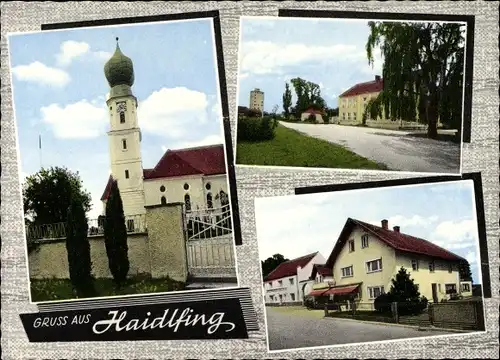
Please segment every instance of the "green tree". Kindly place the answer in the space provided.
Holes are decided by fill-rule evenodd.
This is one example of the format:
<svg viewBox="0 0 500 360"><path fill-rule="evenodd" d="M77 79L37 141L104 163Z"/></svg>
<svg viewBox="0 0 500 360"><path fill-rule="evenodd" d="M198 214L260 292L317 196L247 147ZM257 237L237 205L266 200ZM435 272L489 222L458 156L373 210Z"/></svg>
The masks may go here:
<svg viewBox="0 0 500 360"><path fill-rule="evenodd" d="M369 22L370 34L367 41L366 48L369 65L374 63L374 50L380 46L384 60L383 67L384 88L381 94L382 98L378 106L383 106L386 116L391 119L414 120L418 117L428 125L428 138L437 138L437 128L438 118L444 124L455 127L460 131L461 126L463 74L464 60L465 26L460 24L431 22L425 23L409 23Z"/></svg>
<svg viewBox="0 0 500 360"><path fill-rule="evenodd" d="M109 268L115 283L118 288L125 282L129 269L128 249L127 238L127 230L126 226L122 200L116 179L112 184L109 197L106 204L106 217L104 223L104 229L105 245L109 264Z"/></svg>
<svg viewBox="0 0 500 360"><path fill-rule="evenodd" d="M88 227L88 223L83 205L79 199L73 199L67 212L66 231L66 245L68 260L70 279L74 290L78 297L90 297L95 295L93 279L91 272L92 268L90 249L90 245L87 237Z"/></svg>
<svg viewBox="0 0 500 360"><path fill-rule="evenodd" d="M464 259L465 260L460 261L458 265L460 280L463 281L472 281L472 275L469 262L468 261Z"/></svg>
<svg viewBox="0 0 500 360"><path fill-rule="evenodd" d="M283 106L285 118L288 119L290 114L290 109L292 105L292 94L288 83L285 83L285 91L283 95Z"/></svg>
<svg viewBox="0 0 500 360"><path fill-rule="evenodd" d="M303 79L301 78L295 78L290 80L294 88L297 98L296 104L294 108L295 115L298 119L304 111L311 107L320 110L324 110L326 106L326 102L321 96L320 89L319 85Z"/></svg>
<svg viewBox="0 0 500 360"><path fill-rule="evenodd" d="M28 218L32 225L42 225L66 222L68 208L71 204L72 199L79 201L82 205L86 214L91 208L91 198L90 193L83 189L83 184L78 172L73 172L64 167L52 167L48 169L42 169L38 172L28 177L23 185L23 197L25 218Z"/></svg>
<svg viewBox="0 0 500 360"><path fill-rule="evenodd" d="M270 257L263 261L261 261L261 263L263 278L267 277L273 270L277 268L280 264L289 260L282 255L280 254L276 254L271 257Z"/></svg>

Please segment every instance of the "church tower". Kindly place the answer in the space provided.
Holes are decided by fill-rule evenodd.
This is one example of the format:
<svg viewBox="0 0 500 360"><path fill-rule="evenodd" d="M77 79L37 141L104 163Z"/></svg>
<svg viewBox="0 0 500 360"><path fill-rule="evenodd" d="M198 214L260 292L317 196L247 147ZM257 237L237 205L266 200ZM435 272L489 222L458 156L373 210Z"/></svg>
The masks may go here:
<svg viewBox="0 0 500 360"><path fill-rule="evenodd" d="M109 97L106 102L110 119L110 128L108 135L110 148L111 176L117 181L123 203L125 216L131 216L145 213L145 204L143 180L143 173L141 151L141 132L138 124L137 111L137 99L133 94L131 88L134 82L134 73L132 60L122 53L116 37L117 44L115 52L104 66L104 73L110 87Z"/></svg>

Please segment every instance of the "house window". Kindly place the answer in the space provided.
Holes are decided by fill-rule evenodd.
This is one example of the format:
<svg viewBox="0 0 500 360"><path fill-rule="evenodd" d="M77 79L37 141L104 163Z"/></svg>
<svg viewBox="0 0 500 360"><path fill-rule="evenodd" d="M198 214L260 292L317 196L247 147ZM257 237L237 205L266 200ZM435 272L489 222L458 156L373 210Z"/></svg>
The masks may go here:
<svg viewBox="0 0 500 360"><path fill-rule="evenodd" d="M125 170L125 178L128 179L129 177L129 170Z"/></svg>
<svg viewBox="0 0 500 360"><path fill-rule="evenodd" d="M453 269L453 268L452 264L448 264L448 272L451 273L452 273Z"/></svg>
<svg viewBox="0 0 500 360"><path fill-rule="evenodd" d="M278 283L279 286L282 286L283 284L282 280L279 280Z"/></svg>
<svg viewBox="0 0 500 360"><path fill-rule="evenodd" d="M381 259L379 259L375 260L366 262L367 273L375 272L383 270L382 269L382 263Z"/></svg>
<svg viewBox="0 0 500 360"><path fill-rule="evenodd" d="M342 277L352 277L353 275L353 267L351 264L351 266L343 268L341 270Z"/></svg>
<svg viewBox="0 0 500 360"><path fill-rule="evenodd" d="M123 150L126 150L127 148L127 144L126 139L123 139L122 142L122 146Z"/></svg>
<svg viewBox="0 0 500 360"><path fill-rule="evenodd" d="M368 246L368 235L364 234L366 235L362 235L361 240L361 248L367 248Z"/></svg>
<svg viewBox="0 0 500 360"><path fill-rule="evenodd" d="M270 295L270 300L273 301L274 301L274 295Z"/></svg>
<svg viewBox="0 0 500 360"><path fill-rule="evenodd" d="M208 183L205 185L206 190L210 190L211 189L211 185L212 184Z"/></svg>
<svg viewBox="0 0 500 360"><path fill-rule="evenodd" d="M166 197L164 196L162 196L161 199L161 205L166 205L167 203Z"/></svg>
<svg viewBox="0 0 500 360"><path fill-rule="evenodd" d="M357 114L355 113L353 113L353 120L356 120L357 116Z"/></svg>
<svg viewBox="0 0 500 360"><path fill-rule="evenodd" d="M134 224L134 220L132 219L128 219L127 222L127 231L130 232L134 232L135 229Z"/></svg>
<svg viewBox="0 0 500 360"><path fill-rule="evenodd" d="M213 204L212 195L211 193L208 193L206 197L207 205L207 206L209 209L213 208Z"/></svg>
<svg viewBox="0 0 500 360"><path fill-rule="evenodd" d="M294 285L294 279L292 278L289 279L290 285Z"/></svg>
<svg viewBox="0 0 500 360"><path fill-rule="evenodd" d="M470 284L468 283L463 283L462 286L462 292L470 292Z"/></svg>
<svg viewBox="0 0 500 360"><path fill-rule="evenodd" d="M347 113L347 120L350 120L350 113Z"/></svg>
<svg viewBox="0 0 500 360"><path fill-rule="evenodd" d="M161 185L163 186L160 186L160 192L165 192L166 189L165 186Z"/></svg>
<svg viewBox="0 0 500 360"><path fill-rule="evenodd" d="M371 287L367 287L368 292L369 296L369 299L375 299L381 295L382 294L384 294L384 286L375 286Z"/></svg>
<svg viewBox="0 0 500 360"><path fill-rule="evenodd" d="M435 265L434 261L430 261L428 265L429 267L429 272L431 272L431 273L435 272Z"/></svg>
<svg viewBox="0 0 500 360"><path fill-rule="evenodd" d="M346 118L346 113L342 113L342 117L344 121Z"/></svg>
<svg viewBox="0 0 500 360"><path fill-rule="evenodd" d="M268 285L269 288L272 288L272 282L269 282Z"/></svg>
<svg viewBox="0 0 500 360"><path fill-rule="evenodd" d="M419 265L418 260L415 260L415 259L411 261L412 269L414 271L418 271L419 267Z"/></svg>
<svg viewBox="0 0 500 360"><path fill-rule="evenodd" d="M317 279L317 283L321 283L323 280L323 279L322 275L318 274Z"/></svg>
<svg viewBox="0 0 500 360"><path fill-rule="evenodd" d="M187 183L186 182L183 186L184 190L187 190L185 191L189 190L189 184Z"/></svg>
<svg viewBox="0 0 500 360"><path fill-rule="evenodd" d="M124 112L120 112L120 123L125 123L125 114Z"/></svg>
<svg viewBox="0 0 500 360"><path fill-rule="evenodd" d="M354 252L355 250L354 240L349 240L349 252Z"/></svg>
<svg viewBox="0 0 500 360"><path fill-rule="evenodd" d="M295 301L295 294L294 293L290 293L291 301Z"/></svg>
<svg viewBox="0 0 500 360"><path fill-rule="evenodd" d="M457 284L445 284L445 290L446 294L455 294L457 292L456 285Z"/></svg>
<svg viewBox="0 0 500 360"><path fill-rule="evenodd" d="M190 196L189 194L185 194L184 199L185 207L186 211L190 211L191 209Z"/></svg>
<svg viewBox="0 0 500 360"><path fill-rule="evenodd" d="M438 284L438 291L441 292L441 284Z"/></svg>

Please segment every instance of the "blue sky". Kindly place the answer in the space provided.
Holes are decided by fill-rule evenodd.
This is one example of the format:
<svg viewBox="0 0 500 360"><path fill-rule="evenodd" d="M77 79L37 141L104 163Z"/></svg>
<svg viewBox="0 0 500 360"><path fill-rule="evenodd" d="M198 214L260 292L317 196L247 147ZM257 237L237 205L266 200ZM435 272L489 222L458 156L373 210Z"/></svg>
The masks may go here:
<svg viewBox="0 0 500 360"><path fill-rule="evenodd" d="M380 226L381 219L388 219L390 228L397 225L401 227L401 232L428 240L468 260L470 264L474 283L481 283L480 271L478 267L479 261L477 224L475 212L474 192L472 179L456 182L393 187L277 197L259 198L255 199L256 226L260 260L264 260L278 252L290 259L318 251L327 259L348 217L374 224Z"/></svg>
<svg viewBox="0 0 500 360"><path fill-rule="evenodd" d="M219 143L223 141L213 25L211 19L194 20L91 28L9 35L9 45L15 110L20 152L20 177L36 173L40 168L40 152L38 148L38 136L42 137L42 166L66 166L72 170L79 171L86 189L90 191L95 205L89 217L96 217L101 211L100 198L108 177L110 165L107 133L109 121L105 102L109 89L103 70L104 65L115 50L117 36L123 53L133 60L136 81L132 89L139 102L139 122L143 135L142 145L143 168L154 167L167 148L174 149Z"/></svg>
<svg viewBox="0 0 500 360"><path fill-rule="evenodd" d="M278 112L282 111L282 96L286 82L295 77L300 77L320 85L322 95L329 107L337 107L337 96L357 83L373 80L375 75L381 75L382 62L379 49L375 54L375 62L372 68L368 63L365 47L369 32L367 20L348 19L268 18L252 18L246 17L241 19L241 37L239 63L239 89L238 106L249 106L249 92L254 88L260 88L265 93L264 106L266 111L271 111L274 105L280 106Z"/></svg>

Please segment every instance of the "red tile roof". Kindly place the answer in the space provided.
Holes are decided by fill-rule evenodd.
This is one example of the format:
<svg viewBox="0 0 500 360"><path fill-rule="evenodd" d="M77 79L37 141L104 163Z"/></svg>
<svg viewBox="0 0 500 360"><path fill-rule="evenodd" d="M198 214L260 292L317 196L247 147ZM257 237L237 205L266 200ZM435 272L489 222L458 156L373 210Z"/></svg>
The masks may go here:
<svg viewBox="0 0 500 360"><path fill-rule="evenodd" d="M375 80L367 82L359 83L353 86L338 96L340 97L348 97L355 96L363 94L379 92L383 90L383 80L381 77L379 80Z"/></svg>
<svg viewBox="0 0 500 360"><path fill-rule="evenodd" d="M201 147L173 150L167 150L158 163L153 169L143 169L143 176L144 180L177 177L191 175L211 175L226 174L226 169L224 149L223 145L213 145ZM100 201L106 200L109 195L110 182L112 181L110 177Z"/></svg>
<svg viewBox="0 0 500 360"><path fill-rule="evenodd" d="M399 251L423 255L435 258L451 261L460 261L465 259L426 240L402 233L370 224L354 219L348 218L334 248L327 261L327 266L332 266L335 260L355 225L359 226L369 233L370 233L389 246Z"/></svg>
<svg viewBox="0 0 500 360"><path fill-rule="evenodd" d="M110 174L104 191L101 197L101 201L107 200L109 196L111 191L111 187L114 180L112 176Z"/></svg>
<svg viewBox="0 0 500 360"><path fill-rule="evenodd" d="M317 114L323 115L324 113L323 111L312 108L309 108L302 113Z"/></svg>
<svg viewBox="0 0 500 360"><path fill-rule="evenodd" d="M319 252L314 253L310 254L297 258L281 263L278 267L265 277L264 281L270 281L290 276L296 275L298 267L302 268L308 264Z"/></svg>
<svg viewBox="0 0 500 360"><path fill-rule="evenodd" d="M333 276L333 268L329 267L324 264L314 264L313 267L311 275L311 279L313 279L315 278L317 273L318 273L323 276Z"/></svg>

